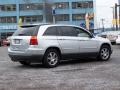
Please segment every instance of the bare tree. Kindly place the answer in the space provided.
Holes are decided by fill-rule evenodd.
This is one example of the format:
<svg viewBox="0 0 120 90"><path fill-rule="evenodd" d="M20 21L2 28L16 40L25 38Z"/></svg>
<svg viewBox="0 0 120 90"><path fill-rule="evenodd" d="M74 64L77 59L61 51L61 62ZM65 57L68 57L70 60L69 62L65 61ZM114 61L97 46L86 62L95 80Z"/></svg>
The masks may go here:
<svg viewBox="0 0 120 90"><path fill-rule="evenodd" d="M44 21L49 23L50 21L50 23L53 22L52 15L52 3L48 0L41 0L44 2L40 4L42 4L43 14L43 18L46 20ZM27 4L32 4L32 0L22 0ZM33 11L37 14L35 15L41 15L41 12L38 12L37 10ZM39 0L40 2L42 1L40 0Z"/></svg>
<svg viewBox="0 0 120 90"><path fill-rule="evenodd" d="M52 15L52 4L53 3L49 2L49 0L44 0L44 7L43 5L44 9L44 13L46 20L46 22L53 22Z"/></svg>

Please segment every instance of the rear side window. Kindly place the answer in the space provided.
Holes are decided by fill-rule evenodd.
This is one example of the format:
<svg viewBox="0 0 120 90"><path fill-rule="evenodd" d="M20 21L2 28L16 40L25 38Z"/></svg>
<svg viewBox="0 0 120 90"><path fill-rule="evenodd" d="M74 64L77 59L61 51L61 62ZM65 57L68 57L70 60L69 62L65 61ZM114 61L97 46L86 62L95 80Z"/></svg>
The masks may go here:
<svg viewBox="0 0 120 90"><path fill-rule="evenodd" d="M57 30L55 26L53 27L49 27L45 32L43 35L46 36L57 36L58 34L57 35Z"/></svg>
<svg viewBox="0 0 120 90"><path fill-rule="evenodd" d="M78 33L80 33L76 31L74 27L66 26L62 26L58 27L58 29L61 37L62 36L77 36Z"/></svg>
<svg viewBox="0 0 120 90"><path fill-rule="evenodd" d="M36 25L38 26L34 25L30 25L32 26L23 26L18 29L13 35L14 36L37 36L38 31L40 26Z"/></svg>

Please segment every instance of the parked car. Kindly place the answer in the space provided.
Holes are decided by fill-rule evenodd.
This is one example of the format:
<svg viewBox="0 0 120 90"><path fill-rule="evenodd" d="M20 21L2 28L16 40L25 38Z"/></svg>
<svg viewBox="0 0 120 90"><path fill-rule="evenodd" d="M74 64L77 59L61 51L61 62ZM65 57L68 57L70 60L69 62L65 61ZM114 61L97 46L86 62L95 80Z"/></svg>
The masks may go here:
<svg viewBox="0 0 120 90"><path fill-rule="evenodd" d="M2 45L5 46L9 46L10 44L10 37L7 37L7 39L5 39L2 41Z"/></svg>
<svg viewBox="0 0 120 90"><path fill-rule="evenodd" d="M118 39L118 34L120 34L120 31L106 31L108 32L103 32L97 35L97 36L105 38L108 38L111 42L113 44L117 43L116 42L117 37Z"/></svg>
<svg viewBox="0 0 120 90"><path fill-rule="evenodd" d="M31 63L38 62L42 62L45 66L50 67L54 67L58 65L61 60L65 60L83 58L89 58L93 57L97 59L98 60L102 60L104 61L109 60L110 56L111 56L112 50L111 44L109 40L99 37L94 37L89 31L82 28L78 26L70 25L62 25L54 24L56 25L48 24L35 24L33 25L29 25L25 26L25 25L20 28L22 30L17 30L13 35L11 38L10 42L11 44L9 48L8 49L8 53L12 61L20 62L21 64L26 65L30 65Z"/></svg>
<svg viewBox="0 0 120 90"><path fill-rule="evenodd" d="M107 32L101 32L103 33L99 33L94 36L96 36L104 38L107 38Z"/></svg>
<svg viewBox="0 0 120 90"><path fill-rule="evenodd" d="M117 39L116 40L116 44L120 44L120 34L119 34Z"/></svg>

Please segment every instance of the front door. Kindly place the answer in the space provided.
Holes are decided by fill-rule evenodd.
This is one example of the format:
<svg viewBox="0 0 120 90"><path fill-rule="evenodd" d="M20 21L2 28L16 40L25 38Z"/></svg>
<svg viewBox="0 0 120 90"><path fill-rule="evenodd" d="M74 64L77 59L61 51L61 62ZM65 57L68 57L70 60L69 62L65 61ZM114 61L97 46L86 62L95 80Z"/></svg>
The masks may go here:
<svg viewBox="0 0 120 90"><path fill-rule="evenodd" d="M97 40L93 37L92 36L91 34L83 29L79 28L74 28L79 32L78 36L79 40L80 54L81 53L85 54L83 53L88 54L99 52L98 51L98 44L99 44Z"/></svg>

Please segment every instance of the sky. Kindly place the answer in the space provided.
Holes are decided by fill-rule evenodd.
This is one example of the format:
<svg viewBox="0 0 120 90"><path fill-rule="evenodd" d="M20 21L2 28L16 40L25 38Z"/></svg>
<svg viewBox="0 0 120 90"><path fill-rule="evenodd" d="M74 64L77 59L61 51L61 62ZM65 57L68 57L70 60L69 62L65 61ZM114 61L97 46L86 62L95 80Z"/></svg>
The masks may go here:
<svg viewBox="0 0 120 90"><path fill-rule="evenodd" d="M115 4L116 2L117 4L118 0L94 0L96 1L95 5L96 3L96 9L95 7L96 11L95 9L96 13L96 17L95 24L96 22L95 27L96 28L102 27L102 23L101 19L104 19L104 26L107 27L112 27L112 23L113 13L112 15L113 9L110 7L113 7Z"/></svg>

